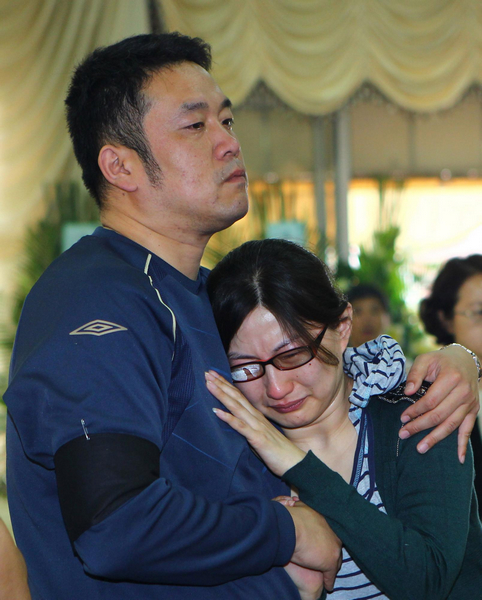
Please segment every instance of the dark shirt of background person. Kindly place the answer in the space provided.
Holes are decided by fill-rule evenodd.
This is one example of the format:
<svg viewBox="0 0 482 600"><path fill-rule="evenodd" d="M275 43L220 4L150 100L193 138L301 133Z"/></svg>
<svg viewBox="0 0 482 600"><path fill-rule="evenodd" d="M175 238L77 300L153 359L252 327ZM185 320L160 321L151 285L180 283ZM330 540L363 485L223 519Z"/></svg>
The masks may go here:
<svg viewBox="0 0 482 600"><path fill-rule="evenodd" d="M482 254L476 254L463 258L454 258L448 261L441 269L433 283L430 296L423 300L420 305L420 316L427 332L435 336L438 343L445 345L453 343L458 343L470 349L482 360ZM475 471L475 486L479 504L479 514L482 518L482 423L480 415L471 435L471 441L473 450ZM482 386L479 392L482 399Z"/></svg>

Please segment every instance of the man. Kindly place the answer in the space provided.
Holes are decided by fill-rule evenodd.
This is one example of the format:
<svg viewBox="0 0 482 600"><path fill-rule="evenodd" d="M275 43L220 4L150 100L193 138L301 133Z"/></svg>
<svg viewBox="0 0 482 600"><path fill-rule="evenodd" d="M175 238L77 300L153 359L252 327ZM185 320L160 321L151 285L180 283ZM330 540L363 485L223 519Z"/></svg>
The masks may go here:
<svg viewBox="0 0 482 600"><path fill-rule="evenodd" d="M290 559L310 567L325 562L333 574L338 562L338 542L321 517L308 508L293 510L269 499L286 489L269 476L241 438L219 425L211 407L217 405L205 387L204 372L213 368L225 373L229 371L204 288L205 272L198 269L204 247L212 233L229 226L247 212L247 181L239 144L232 131L231 105L208 73L210 58L206 44L179 35L136 37L96 52L76 71L67 100L69 126L86 185L100 205L103 228L76 245L49 268L28 298L19 328L7 401L10 408L9 437L9 493L17 540L26 558L33 598L137 598L298 598L297 589L282 568Z"/></svg>
<svg viewBox="0 0 482 600"><path fill-rule="evenodd" d="M269 499L287 490L263 468L241 437L221 424L212 411L218 404L205 388L204 373L208 370L229 371L204 288L206 272L198 267L208 237L242 217L247 209L246 176L239 144L232 130L231 105L209 74L209 48L200 40L171 34L138 36L96 51L76 70L66 102L69 127L86 186L98 201L103 226L67 251L46 271L27 299L18 330L6 400L9 409L8 438L9 497L16 538L26 560L33 599L153 598L244 599L300 598L296 587L282 567L289 561L324 571L328 587L338 566L339 546L323 518L306 507L285 507Z"/></svg>
<svg viewBox="0 0 482 600"><path fill-rule="evenodd" d="M348 300L353 305L353 320L352 331L350 341L350 346L357 347L387 332L390 325L390 317L388 303L386 297L379 289L372 285L365 284L361 284L351 288L347 293Z"/></svg>

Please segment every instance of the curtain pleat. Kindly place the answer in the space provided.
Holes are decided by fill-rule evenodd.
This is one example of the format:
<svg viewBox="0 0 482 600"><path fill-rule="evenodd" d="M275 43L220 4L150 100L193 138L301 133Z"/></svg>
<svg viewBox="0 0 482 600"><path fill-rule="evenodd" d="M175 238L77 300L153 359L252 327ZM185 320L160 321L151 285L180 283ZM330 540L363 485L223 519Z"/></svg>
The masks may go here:
<svg viewBox="0 0 482 600"><path fill-rule="evenodd" d="M169 29L202 37L212 45L215 62L213 73L224 90L237 105L244 100L254 84L261 79L285 102L299 112L316 115L328 114L342 106L365 80L373 83L391 100L405 109L418 112L431 112L451 107L472 84L482 82L482 2L477 0L339 0L159 0Z"/></svg>
<svg viewBox="0 0 482 600"><path fill-rule="evenodd" d="M73 68L88 53L98 46L109 44L131 35L148 32L149 28L146 1L140 0L0 0L0 238L0 258L4 269L7 260L13 267L26 224L42 211L41 201L44 185L74 173L79 177L65 123L64 101Z"/></svg>

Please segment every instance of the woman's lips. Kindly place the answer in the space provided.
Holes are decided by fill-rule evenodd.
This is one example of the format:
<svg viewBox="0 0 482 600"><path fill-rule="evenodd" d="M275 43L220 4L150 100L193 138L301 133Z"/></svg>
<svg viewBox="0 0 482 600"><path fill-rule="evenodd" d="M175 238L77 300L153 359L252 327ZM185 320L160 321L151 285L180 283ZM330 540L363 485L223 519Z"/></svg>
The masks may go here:
<svg viewBox="0 0 482 600"><path fill-rule="evenodd" d="M306 398L302 398L302 399L287 403L283 404L284 405L279 404L271 406L272 409L282 414L292 412L298 409L304 403L305 399Z"/></svg>

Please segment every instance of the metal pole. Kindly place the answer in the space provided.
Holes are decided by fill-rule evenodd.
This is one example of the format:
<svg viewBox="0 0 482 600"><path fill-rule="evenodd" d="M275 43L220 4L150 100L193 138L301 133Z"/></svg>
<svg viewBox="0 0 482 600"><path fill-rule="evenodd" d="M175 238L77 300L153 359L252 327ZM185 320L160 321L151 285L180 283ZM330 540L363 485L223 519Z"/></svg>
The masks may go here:
<svg viewBox="0 0 482 600"><path fill-rule="evenodd" d="M320 116L313 117L313 167L314 187L317 219L321 240L326 240L326 229L327 225L325 199L325 182L326 160L325 135L325 118Z"/></svg>
<svg viewBox="0 0 482 600"><path fill-rule="evenodd" d="M163 20L162 11L158 0L146 0L151 33L158 34L163 33L167 31Z"/></svg>
<svg viewBox="0 0 482 600"><path fill-rule="evenodd" d="M339 262L348 263L349 252L348 229L348 204L347 200L350 180L351 176L351 148L350 125L350 116L348 107L344 107L335 113L334 127L335 133L334 137L335 149L335 187L336 209L336 245Z"/></svg>

